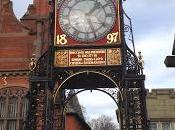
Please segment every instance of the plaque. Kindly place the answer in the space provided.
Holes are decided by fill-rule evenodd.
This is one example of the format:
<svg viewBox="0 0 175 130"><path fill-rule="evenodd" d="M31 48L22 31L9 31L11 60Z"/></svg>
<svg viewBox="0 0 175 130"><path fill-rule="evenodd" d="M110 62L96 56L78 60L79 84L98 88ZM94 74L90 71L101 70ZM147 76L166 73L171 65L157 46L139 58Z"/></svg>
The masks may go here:
<svg viewBox="0 0 175 130"><path fill-rule="evenodd" d="M106 66L117 65L121 65L121 52L120 48L114 48L110 49L82 49L76 50L78 49L68 50L57 50L55 53L55 59L54 64L55 62L55 67L71 67L88 66Z"/></svg>

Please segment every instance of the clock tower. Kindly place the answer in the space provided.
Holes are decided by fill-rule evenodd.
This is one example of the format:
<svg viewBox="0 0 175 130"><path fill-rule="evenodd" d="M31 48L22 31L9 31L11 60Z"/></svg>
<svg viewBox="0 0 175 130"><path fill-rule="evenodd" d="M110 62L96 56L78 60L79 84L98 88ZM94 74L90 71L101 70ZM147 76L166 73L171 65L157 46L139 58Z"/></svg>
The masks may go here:
<svg viewBox="0 0 175 130"><path fill-rule="evenodd" d="M124 13L122 4L124 0L52 0L51 3L52 6L49 25L50 25L50 31L48 43L49 48L39 59L37 63L30 62L35 65L31 70L29 100L29 111L28 120L26 124L26 129L35 130L65 130L65 115L67 103L76 95L81 92L89 90L91 91L96 90L101 91L110 96L116 104L118 120L120 126L120 130L147 130L147 118L145 96L146 96L146 92L144 84L145 76L143 73L143 67L140 62L135 53L135 51L128 47L127 42L130 42L134 45L132 32L131 22L129 17ZM71 95L66 95L73 90L75 92ZM124 23L128 20L129 24Z"/></svg>

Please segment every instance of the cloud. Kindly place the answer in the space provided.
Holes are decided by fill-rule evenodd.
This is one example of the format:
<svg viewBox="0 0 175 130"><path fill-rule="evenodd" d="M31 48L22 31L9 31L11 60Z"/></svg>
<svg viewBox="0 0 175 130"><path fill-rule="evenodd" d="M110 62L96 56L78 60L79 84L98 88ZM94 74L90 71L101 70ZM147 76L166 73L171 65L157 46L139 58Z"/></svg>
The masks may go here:
<svg viewBox="0 0 175 130"><path fill-rule="evenodd" d="M174 10L175 6L175 1L173 0L162 1L158 0L153 0L155 1L149 0L135 0L129 1L129 0L125 2L124 3L125 10L127 13L132 19L134 27L133 28L135 33L134 34L135 38L144 38L145 35L149 35L150 33L158 31L161 27L164 32L165 32L168 30L172 30L170 29L174 26L175 20L175 14Z"/></svg>
<svg viewBox="0 0 175 130"><path fill-rule="evenodd" d="M88 116L89 120L94 118L98 118L101 114L107 115L115 119L116 119L116 115L115 111L117 108L117 106L111 97L110 97L106 94L102 92L95 90L91 92L89 91L85 91L81 93L78 94L78 97L80 104L86 108L86 112Z"/></svg>
<svg viewBox="0 0 175 130"><path fill-rule="evenodd" d="M165 88L167 87L174 87L173 84L171 86L165 84L167 83L161 84L162 79L166 82L165 80L167 80L172 76L170 75L169 74L167 69L165 66L164 61L167 55L171 55L173 43L173 31L172 30L175 30L175 28L173 29L172 28L166 31L161 31L165 29L162 29L161 28L157 30L156 29L154 33L151 33L147 35L146 34L144 38L138 40L136 46L136 50L141 50L144 58L145 64L145 73L147 78L146 79L146 87L150 87L151 83L155 85L151 87L160 87L160 86ZM172 72L174 72L173 69ZM156 84L157 82L157 86ZM174 81L175 83L175 80Z"/></svg>
<svg viewBox="0 0 175 130"><path fill-rule="evenodd" d="M175 12L173 11L175 7L175 1L173 0L162 1L158 0L143 0L137 1L139 0L135 0L129 1L129 0L123 3L126 11L128 14L132 19L134 34L136 50L137 51L141 50L144 58L145 64L145 68L144 72L146 75L146 87L149 88L165 88L174 87L175 81L174 77L173 79L172 77L174 72L175 72L175 68L173 69L169 69L165 67L164 62L166 56L171 55L173 44L175 28L174 22L175 24Z"/></svg>

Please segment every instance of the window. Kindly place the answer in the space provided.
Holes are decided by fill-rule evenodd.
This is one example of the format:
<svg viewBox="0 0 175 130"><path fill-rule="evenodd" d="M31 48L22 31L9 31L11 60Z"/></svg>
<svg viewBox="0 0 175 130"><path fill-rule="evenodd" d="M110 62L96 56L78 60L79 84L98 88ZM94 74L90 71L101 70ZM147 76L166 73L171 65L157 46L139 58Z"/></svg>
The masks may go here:
<svg viewBox="0 0 175 130"><path fill-rule="evenodd" d="M26 116L27 106L28 108L28 103L27 98L24 97L26 96L28 89L26 88L16 87L13 87L9 88L4 88L0 89L0 130L23 130L24 122Z"/></svg>
<svg viewBox="0 0 175 130"><path fill-rule="evenodd" d="M4 130L4 121L0 121L0 130Z"/></svg>
<svg viewBox="0 0 175 130"><path fill-rule="evenodd" d="M16 121L14 120L8 120L7 125L7 129L10 130L16 130Z"/></svg>
<svg viewBox="0 0 175 130"><path fill-rule="evenodd" d="M21 101L21 112L20 117L21 115L21 120L19 122L19 130L23 130L24 128L24 120L25 122L24 118L25 119L27 115L28 105L28 99L27 98L23 98Z"/></svg>
<svg viewBox="0 0 175 130"><path fill-rule="evenodd" d="M28 107L28 99L27 98L23 98L21 101L21 117L24 118L25 118L27 113Z"/></svg>
<svg viewBox="0 0 175 130"><path fill-rule="evenodd" d="M16 118L17 117L17 113L18 109L17 111L18 107L18 99L14 97L13 97L9 99L8 108L8 117L11 118Z"/></svg>
<svg viewBox="0 0 175 130"><path fill-rule="evenodd" d="M5 116L6 111L5 108L5 99L1 97L0 100L0 118L6 117ZM1 130L1 129L0 128L0 130Z"/></svg>
<svg viewBox="0 0 175 130"><path fill-rule="evenodd" d="M152 123L151 121L150 126L150 130L157 130L157 123Z"/></svg>
<svg viewBox="0 0 175 130"><path fill-rule="evenodd" d="M6 111L5 108L5 98L1 97L0 100L0 119L4 118L5 116ZM2 120L0 120L0 130L4 130L4 121Z"/></svg>
<svg viewBox="0 0 175 130"><path fill-rule="evenodd" d="M162 123L162 130L170 130L170 123L168 122L164 122L166 123Z"/></svg>

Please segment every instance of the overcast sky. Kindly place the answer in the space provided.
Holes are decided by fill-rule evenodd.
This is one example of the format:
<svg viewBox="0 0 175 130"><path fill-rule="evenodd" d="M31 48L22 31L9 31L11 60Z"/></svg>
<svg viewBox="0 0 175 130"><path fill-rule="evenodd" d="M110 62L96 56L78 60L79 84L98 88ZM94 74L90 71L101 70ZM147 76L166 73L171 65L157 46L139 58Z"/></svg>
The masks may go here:
<svg viewBox="0 0 175 130"><path fill-rule="evenodd" d="M124 8L127 14L131 17L133 26L134 36L136 49L137 53L140 49L143 55L145 63L144 72L146 75L146 88L175 88L175 68L166 68L164 64L165 57L168 55L171 55L173 44L175 29L175 0L126 0L124 3ZM91 113L90 117L96 117L98 112L107 113L114 116L115 112L114 111L116 107L113 101L107 97L104 99L105 94L97 91L94 95L89 92L85 92L79 95L81 104L86 107L87 113ZM23 15L27 7L27 3L32 3L32 0L26 0L24 1L20 0L12 0L15 2L14 5L15 12L19 18ZM89 98L87 98L87 95L90 95Z"/></svg>

